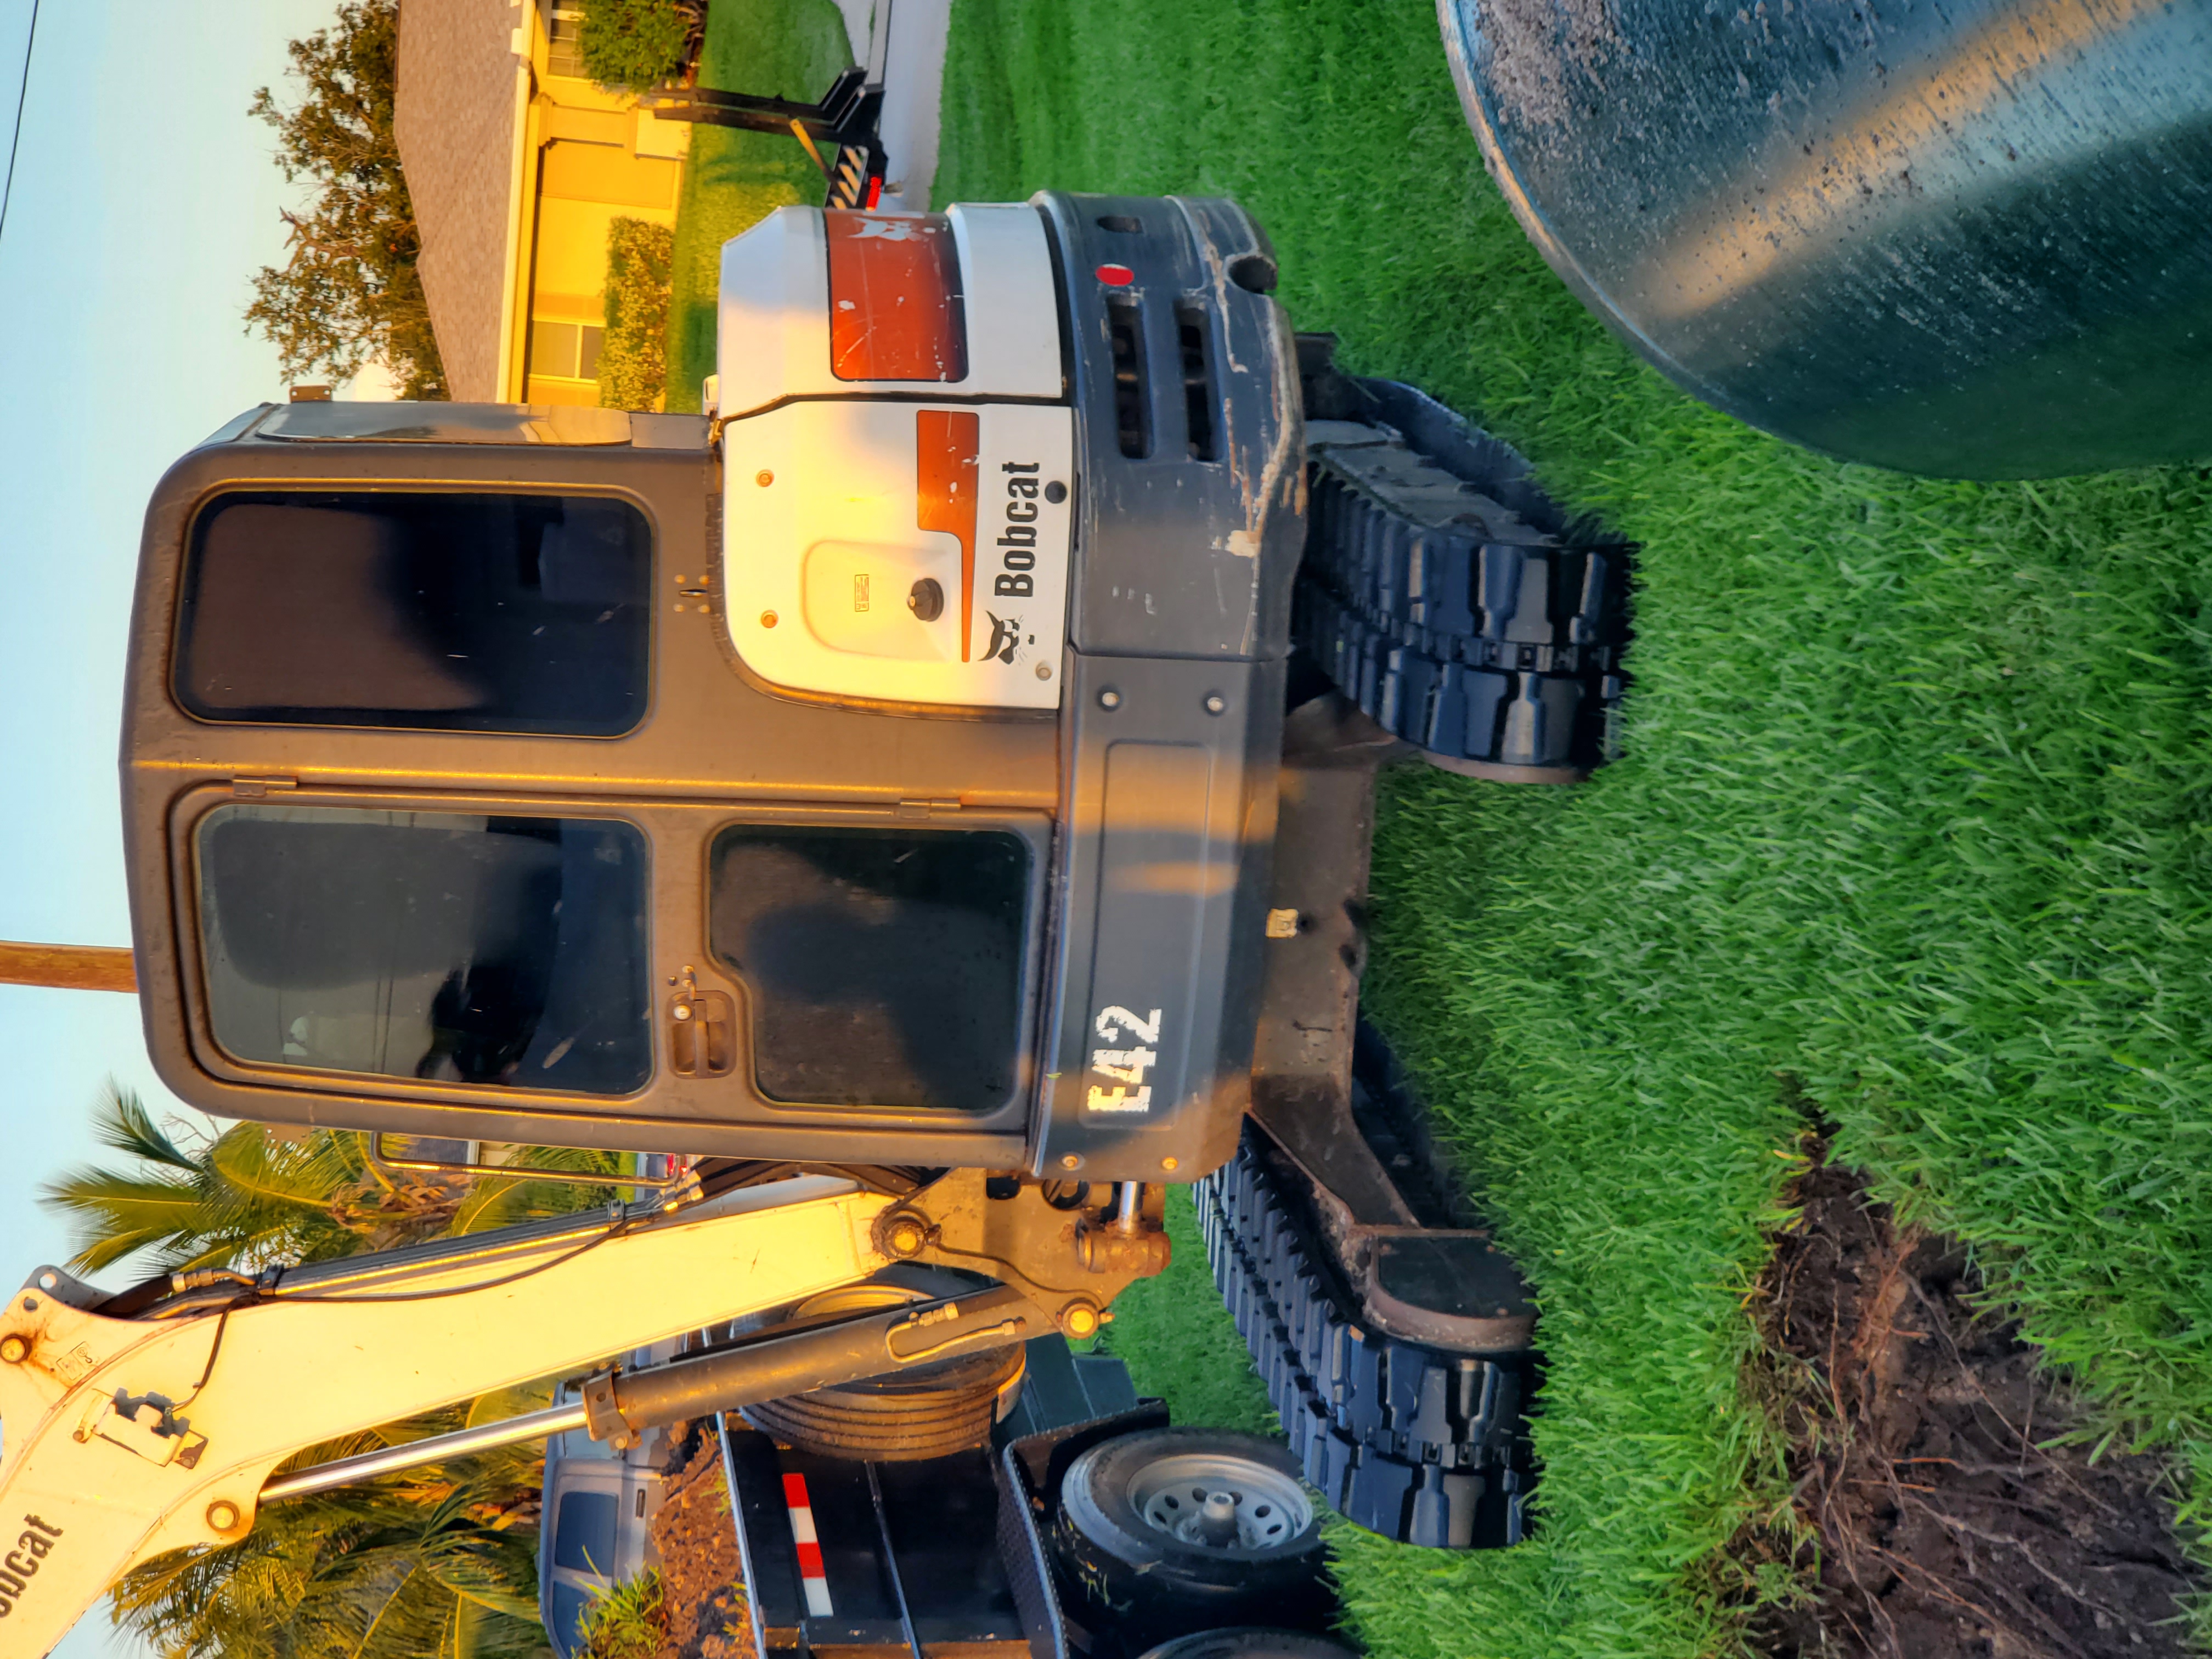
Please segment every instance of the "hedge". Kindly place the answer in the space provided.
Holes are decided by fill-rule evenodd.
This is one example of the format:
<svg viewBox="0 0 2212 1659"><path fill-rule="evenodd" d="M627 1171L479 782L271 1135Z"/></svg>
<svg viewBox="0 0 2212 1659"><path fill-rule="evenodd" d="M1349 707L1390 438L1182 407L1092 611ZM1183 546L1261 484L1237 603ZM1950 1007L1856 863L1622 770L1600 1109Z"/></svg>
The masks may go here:
<svg viewBox="0 0 2212 1659"><path fill-rule="evenodd" d="M601 405L637 411L659 408L666 384L665 342L669 313L674 234L671 227L630 217L617 217L610 225L607 282L605 296L605 338L597 369Z"/></svg>

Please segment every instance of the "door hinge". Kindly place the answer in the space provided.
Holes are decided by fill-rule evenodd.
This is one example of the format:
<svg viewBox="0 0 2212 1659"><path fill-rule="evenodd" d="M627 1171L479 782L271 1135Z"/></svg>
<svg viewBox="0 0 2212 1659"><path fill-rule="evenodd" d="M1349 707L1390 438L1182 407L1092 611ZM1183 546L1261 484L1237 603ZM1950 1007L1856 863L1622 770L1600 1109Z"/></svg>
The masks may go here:
<svg viewBox="0 0 2212 1659"><path fill-rule="evenodd" d="M288 777L235 777L231 781L231 791L235 799L255 799L265 797L272 792L291 790L298 788L298 779Z"/></svg>
<svg viewBox="0 0 2212 1659"><path fill-rule="evenodd" d="M936 812L955 812L961 810L962 803L957 798L905 799L897 803L895 815L901 818L922 818Z"/></svg>

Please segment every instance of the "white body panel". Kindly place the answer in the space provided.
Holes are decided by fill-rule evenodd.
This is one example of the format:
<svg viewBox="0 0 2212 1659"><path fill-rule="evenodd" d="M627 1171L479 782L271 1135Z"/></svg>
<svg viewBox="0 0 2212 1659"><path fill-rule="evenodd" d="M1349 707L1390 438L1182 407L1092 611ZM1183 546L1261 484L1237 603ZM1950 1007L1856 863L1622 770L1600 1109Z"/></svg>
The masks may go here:
<svg viewBox="0 0 2212 1659"><path fill-rule="evenodd" d="M732 648L745 665L769 684L803 691L885 701L978 707L1056 708L1066 625L1073 460L1073 413L1060 405L884 401L796 401L724 426L726 491L720 582ZM975 543L966 659L962 659L961 547L956 535L917 526L918 413L948 409L977 416L980 431ZM945 607L935 622L919 622L905 601L915 583L926 577L939 583Z"/></svg>
<svg viewBox="0 0 2212 1659"><path fill-rule="evenodd" d="M1036 210L1024 205L954 205L946 210L959 254L969 371L962 380L929 383L841 380L832 374L827 242L822 209L783 207L724 246L720 276L716 401L722 415L749 415L792 398L928 394L958 399L995 398L1057 399L1065 392L1055 286L1044 228Z"/></svg>

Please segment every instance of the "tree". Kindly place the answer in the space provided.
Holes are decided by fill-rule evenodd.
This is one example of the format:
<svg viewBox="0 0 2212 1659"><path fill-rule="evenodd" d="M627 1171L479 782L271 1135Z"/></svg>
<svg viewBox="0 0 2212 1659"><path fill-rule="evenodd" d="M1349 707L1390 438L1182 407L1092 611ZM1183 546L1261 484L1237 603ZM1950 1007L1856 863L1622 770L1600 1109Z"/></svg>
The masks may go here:
<svg viewBox="0 0 2212 1659"><path fill-rule="evenodd" d="M543 1457L534 1447L516 1446L407 1470L360 1486L276 1503L262 1510L248 1538L235 1545L174 1551L126 1574L113 1593L114 1618L167 1659L533 1659L546 1649L536 1608L535 1540ZM319 1462L544 1406L547 1398L516 1391L311 1449L293 1463Z"/></svg>
<svg viewBox="0 0 2212 1659"><path fill-rule="evenodd" d="M392 132L398 47L398 0L343 0L334 26L289 44L290 76L304 83L307 95L299 106L287 110L265 86L256 93L250 112L279 133L278 164L289 182L312 181L318 193L306 215L284 210L289 253L285 265L261 269L246 319L277 346L286 377L349 380L372 359L383 361L408 398L441 398L449 395L416 267L421 241Z"/></svg>
<svg viewBox="0 0 2212 1659"><path fill-rule="evenodd" d="M274 1264L324 1261L605 1204L616 1189L492 1178L464 1184L410 1176L395 1179L367 1160L364 1135L319 1129L288 1142L259 1123L239 1122L189 1152L155 1122L135 1093L109 1086L94 1111L99 1142L137 1161L134 1170L75 1170L45 1188L45 1200L76 1218L83 1242L71 1265L94 1272L143 1251L159 1271L221 1267L251 1272ZM610 1154L543 1148L528 1155L538 1166L615 1173Z"/></svg>
<svg viewBox="0 0 2212 1659"><path fill-rule="evenodd" d="M175 1551L128 1573L112 1595L113 1616L168 1659L527 1659L544 1648L536 1614L535 1542L543 1456L537 1448L520 1445L270 1505L240 1543ZM75 1170L46 1188L45 1200L76 1218L84 1240L70 1265L90 1272L142 1253L161 1270L218 1266L251 1273L276 1263L325 1260L606 1203L617 1188L484 1178L468 1183L388 1175L367 1160L362 1135L320 1129L289 1141L258 1123L238 1122L198 1145L180 1144L131 1093L111 1085L95 1111L100 1143L134 1159L132 1168ZM544 1389L509 1391L309 1449L286 1467L302 1467L518 1413L548 1402ZM615 1154L531 1148L532 1164L616 1175Z"/></svg>

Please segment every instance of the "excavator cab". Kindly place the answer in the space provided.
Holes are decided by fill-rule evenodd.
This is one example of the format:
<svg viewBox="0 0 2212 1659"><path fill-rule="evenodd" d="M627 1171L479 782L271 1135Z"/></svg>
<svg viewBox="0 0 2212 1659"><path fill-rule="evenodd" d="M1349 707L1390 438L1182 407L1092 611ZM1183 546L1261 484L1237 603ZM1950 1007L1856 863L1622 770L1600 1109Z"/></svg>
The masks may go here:
<svg viewBox="0 0 2212 1659"><path fill-rule="evenodd" d="M1226 203L1054 197L925 216L786 208L725 250L717 411L710 417L514 406L304 403L251 410L173 467L149 509L133 635L122 768L138 967L150 1050L163 1079L187 1102L222 1115L418 1136L835 1164L980 1168L1116 1181L1191 1180L1230 1156L1250 1091L1304 474L1296 356L1260 233Z"/></svg>

